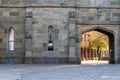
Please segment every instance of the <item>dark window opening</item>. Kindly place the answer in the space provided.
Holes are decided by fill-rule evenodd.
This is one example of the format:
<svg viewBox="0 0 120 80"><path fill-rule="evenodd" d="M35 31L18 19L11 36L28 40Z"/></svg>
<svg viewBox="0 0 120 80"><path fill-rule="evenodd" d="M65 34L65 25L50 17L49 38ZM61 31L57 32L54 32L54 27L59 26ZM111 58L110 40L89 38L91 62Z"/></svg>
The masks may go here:
<svg viewBox="0 0 120 80"><path fill-rule="evenodd" d="M53 51L54 50L53 47L53 43L54 42L50 41L48 43L48 51Z"/></svg>
<svg viewBox="0 0 120 80"><path fill-rule="evenodd" d="M0 37L0 43L4 42L3 41L2 37L1 39Z"/></svg>
<svg viewBox="0 0 120 80"><path fill-rule="evenodd" d="M48 29L48 51L53 51L54 49L54 41L53 43L54 35L53 30L53 26L49 26Z"/></svg>

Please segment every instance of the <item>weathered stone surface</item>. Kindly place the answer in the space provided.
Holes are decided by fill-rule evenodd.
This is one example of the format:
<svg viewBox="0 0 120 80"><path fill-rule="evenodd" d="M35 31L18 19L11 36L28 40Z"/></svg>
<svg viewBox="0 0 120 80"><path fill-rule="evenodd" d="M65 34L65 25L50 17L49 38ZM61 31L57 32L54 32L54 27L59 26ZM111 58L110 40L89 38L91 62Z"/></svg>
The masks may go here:
<svg viewBox="0 0 120 80"><path fill-rule="evenodd" d="M1 0L2 5L3 4L6 4L10 1L8 0Z"/></svg>
<svg viewBox="0 0 120 80"><path fill-rule="evenodd" d="M3 40L1 39L3 38L0 38L0 42L1 44Z"/></svg>
<svg viewBox="0 0 120 80"><path fill-rule="evenodd" d="M36 0L26 0L26 3L36 3L38 1Z"/></svg>
<svg viewBox="0 0 120 80"><path fill-rule="evenodd" d="M113 13L113 16L120 17L120 13Z"/></svg>
<svg viewBox="0 0 120 80"><path fill-rule="evenodd" d="M98 5L99 1L97 3L93 4L88 0L0 0L0 52L0 56L10 57L12 56L17 57L24 57L29 58L25 60L29 62L27 63L41 63L48 62L50 58L51 62L55 62L55 60L60 61L64 56L64 60L61 61L63 62L67 62L65 61L70 60L72 62L76 62L80 63L80 44L81 44L80 40L80 36L84 31L88 30L88 31L97 26L98 26L107 32L114 33L115 39L115 50L120 47L119 40L119 32L118 30L120 22L120 9L119 0L106 0L106 2L102 4ZM15 33L14 45L15 49L10 55L7 51L8 49L7 43L8 45L8 30L11 25L14 29ZM48 51L48 43L51 39L54 47L54 51ZM101 16L98 16L97 9L98 8L100 8L101 14ZM49 30L49 26L53 26L52 33L50 34ZM119 51L118 53L116 50L115 55L118 55ZM58 58L56 60L51 59L52 58ZM34 59L33 60L30 58L34 57ZM42 58L40 57L46 57L46 58ZM47 58L48 60L44 60ZM52 39L49 38L52 37ZM117 39L115 38L118 37ZM36 60L39 59L38 61ZM22 58L21 59L22 62Z"/></svg>
<svg viewBox="0 0 120 80"><path fill-rule="evenodd" d="M13 4L18 4L20 0L10 0L10 3Z"/></svg>
<svg viewBox="0 0 120 80"><path fill-rule="evenodd" d="M119 9L112 10L106 9L101 9L102 13L100 14L102 14L99 18L96 13L96 9L88 9L90 10L86 9L79 9L78 8L76 17L77 19L77 23L88 24L109 24L107 23L112 24L119 24L119 19L112 20L117 17L118 19L120 15L119 14L120 10L119 12Z"/></svg>
<svg viewBox="0 0 120 80"><path fill-rule="evenodd" d="M17 12L10 12L10 16L18 16L20 14Z"/></svg>

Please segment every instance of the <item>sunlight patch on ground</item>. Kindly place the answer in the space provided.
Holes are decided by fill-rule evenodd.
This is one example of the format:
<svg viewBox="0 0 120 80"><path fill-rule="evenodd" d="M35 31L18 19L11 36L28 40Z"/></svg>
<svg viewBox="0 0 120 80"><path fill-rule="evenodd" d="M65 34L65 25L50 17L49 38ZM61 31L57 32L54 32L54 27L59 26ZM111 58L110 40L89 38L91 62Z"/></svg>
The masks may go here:
<svg viewBox="0 0 120 80"><path fill-rule="evenodd" d="M82 61L81 64L87 65L91 64L89 65L97 65L104 64L108 64L108 61L103 61L93 60L90 60L86 61Z"/></svg>

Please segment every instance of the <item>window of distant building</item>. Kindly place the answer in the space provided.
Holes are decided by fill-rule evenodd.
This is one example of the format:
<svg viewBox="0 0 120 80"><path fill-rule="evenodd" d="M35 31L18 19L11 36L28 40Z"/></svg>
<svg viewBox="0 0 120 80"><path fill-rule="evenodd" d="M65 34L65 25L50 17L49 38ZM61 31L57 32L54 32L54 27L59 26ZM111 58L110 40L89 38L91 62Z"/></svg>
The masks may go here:
<svg viewBox="0 0 120 80"><path fill-rule="evenodd" d="M48 51L53 51L54 49L54 41L53 43L54 37L53 26L48 26Z"/></svg>
<svg viewBox="0 0 120 80"><path fill-rule="evenodd" d="M101 5L105 4L105 0L90 0L90 4L95 5Z"/></svg>
<svg viewBox="0 0 120 80"><path fill-rule="evenodd" d="M90 4L95 5L96 4L96 0L90 0Z"/></svg>
<svg viewBox="0 0 120 80"><path fill-rule="evenodd" d="M11 26L8 31L8 49L9 51L13 51L14 49L14 30L12 26Z"/></svg>
<svg viewBox="0 0 120 80"><path fill-rule="evenodd" d="M41 4L42 2L42 0L37 0L37 2Z"/></svg>
<svg viewBox="0 0 120 80"><path fill-rule="evenodd" d="M67 0L59 0L60 5L64 5L66 1Z"/></svg>
<svg viewBox="0 0 120 80"><path fill-rule="evenodd" d="M101 5L105 4L105 0L100 0L100 5Z"/></svg>

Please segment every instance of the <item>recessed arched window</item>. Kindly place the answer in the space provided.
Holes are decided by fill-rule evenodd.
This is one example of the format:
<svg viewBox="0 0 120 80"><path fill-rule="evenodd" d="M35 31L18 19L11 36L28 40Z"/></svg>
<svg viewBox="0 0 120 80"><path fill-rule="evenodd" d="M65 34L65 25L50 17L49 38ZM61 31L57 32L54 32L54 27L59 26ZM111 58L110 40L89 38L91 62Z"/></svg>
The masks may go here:
<svg viewBox="0 0 120 80"><path fill-rule="evenodd" d="M48 26L48 51L53 51L54 49L54 41L53 43L54 38L53 27L54 26Z"/></svg>
<svg viewBox="0 0 120 80"><path fill-rule="evenodd" d="M13 51L14 49L14 30L12 26L8 29L8 49L9 51Z"/></svg>

